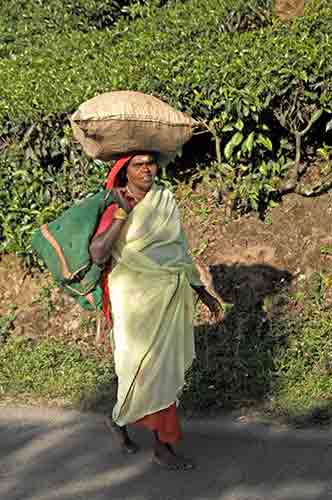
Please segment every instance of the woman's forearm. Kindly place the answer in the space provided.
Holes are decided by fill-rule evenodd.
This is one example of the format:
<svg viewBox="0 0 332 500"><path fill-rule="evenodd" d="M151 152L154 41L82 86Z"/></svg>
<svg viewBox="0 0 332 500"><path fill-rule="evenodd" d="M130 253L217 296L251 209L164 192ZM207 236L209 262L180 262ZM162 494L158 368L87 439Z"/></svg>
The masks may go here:
<svg viewBox="0 0 332 500"><path fill-rule="evenodd" d="M206 289L204 285L199 286L193 285L191 283L191 288L196 292L199 297L204 296L206 293Z"/></svg>
<svg viewBox="0 0 332 500"><path fill-rule="evenodd" d="M111 256L112 248L113 244L118 237L125 221L121 219L114 219L110 227L105 231L99 235L95 236L91 241L89 249L92 261L99 265L103 265L108 262Z"/></svg>
<svg viewBox="0 0 332 500"><path fill-rule="evenodd" d="M212 312L216 315L219 311L220 307L220 302L207 290L205 286L197 286L191 285L191 286L195 291L197 294L199 298L210 310Z"/></svg>

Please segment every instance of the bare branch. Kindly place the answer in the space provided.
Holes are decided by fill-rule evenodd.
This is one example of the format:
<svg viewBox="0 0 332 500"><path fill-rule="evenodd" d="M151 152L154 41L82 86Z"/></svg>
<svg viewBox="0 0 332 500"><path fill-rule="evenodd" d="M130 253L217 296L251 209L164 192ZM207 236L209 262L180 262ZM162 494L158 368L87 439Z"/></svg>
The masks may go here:
<svg viewBox="0 0 332 500"><path fill-rule="evenodd" d="M292 168L289 175L289 178L283 186L279 189L280 195L285 194L291 192L297 192L297 188L298 182L300 178L307 169L307 165L301 165L301 159L302 139L309 131L316 121L322 116L323 110L317 110L312 116L309 122L305 128L301 131L296 130L292 131L295 137L295 159L289 162L285 166L285 168Z"/></svg>
<svg viewBox="0 0 332 500"><path fill-rule="evenodd" d="M314 124L316 122L317 122L322 115L323 114L323 110L319 110L315 112L311 118L306 128L300 132L299 133L301 136L302 137L307 134Z"/></svg>
<svg viewBox="0 0 332 500"><path fill-rule="evenodd" d="M218 135L216 130L213 124L211 123L207 124L206 122L202 122L210 133L213 135L215 141L216 155L218 163L221 164L222 162L221 145L220 147L221 140Z"/></svg>

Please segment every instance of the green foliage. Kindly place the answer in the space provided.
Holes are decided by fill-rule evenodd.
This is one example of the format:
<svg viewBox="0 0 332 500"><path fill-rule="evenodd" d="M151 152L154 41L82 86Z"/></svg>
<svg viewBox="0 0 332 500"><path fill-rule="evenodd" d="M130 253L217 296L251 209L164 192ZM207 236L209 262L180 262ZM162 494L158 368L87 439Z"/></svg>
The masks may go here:
<svg viewBox="0 0 332 500"><path fill-rule="evenodd" d="M305 0L305 15L309 15L308 16L317 14L321 16L328 15L326 16L331 16L331 4L330 0Z"/></svg>
<svg viewBox="0 0 332 500"><path fill-rule="evenodd" d="M73 403L78 402L91 392L95 391L98 386L104 387L113 385L115 376L112 365L108 360L100 360L82 355L79 349L53 340L47 340L37 343L31 339L12 337L0 348L0 395L15 396L22 394L36 398L50 399L54 400L58 398Z"/></svg>
<svg viewBox="0 0 332 500"><path fill-rule="evenodd" d="M108 28L112 26L117 18L127 11L131 3L135 3L141 6L145 3L144 1L130 2L130 0L104 0L100 1L94 0L69 0L65 2L61 0L21 0L19 3L13 0L9 0L2 6L0 32L9 42L10 38L24 36L30 38L36 35L40 35L44 37L47 32L81 31L85 32Z"/></svg>
<svg viewBox="0 0 332 500"><path fill-rule="evenodd" d="M300 157L312 162L306 153L312 150L311 159L328 142L332 108L331 75L331 23L327 17L313 16L297 19L291 24L283 24L272 19L268 9L270 1L208 0L204 5L198 0L189 0L185 2L173 2L159 10L151 7L143 17L129 23L120 19L113 30L84 33L78 31L48 34L42 43L26 47L14 57L0 60L0 83L2 90L0 105L0 232L2 250L26 252L28 240L34 227L53 217L74 198L96 187L105 172L84 158L75 145L71 144L70 133L65 128L68 124L68 114L75 110L81 102L99 93L117 89L133 89L156 95L198 119L210 130L205 145L205 161L210 164L210 173L230 192L236 206L245 209L261 209L278 199L283 181L287 179L296 158L296 134L301 133ZM215 157L211 156L210 140L217 146ZM231 21L229 16L240 16L240 23Z"/></svg>
<svg viewBox="0 0 332 500"><path fill-rule="evenodd" d="M54 33L88 32L100 30L110 30L119 18L132 19L139 17L147 16L168 1L160 0L70 0L65 2L61 0L23 0L19 2L10 0L2 6L0 25L0 57L12 57L21 52L27 47L36 45L43 46L45 40Z"/></svg>
<svg viewBox="0 0 332 500"><path fill-rule="evenodd" d="M210 0L203 11L199 0L191 0L190 4L176 3L174 7L158 11L154 16L131 23L118 23L116 29L108 33L100 32L86 34L77 32L54 34L42 39L42 46L34 44L12 60L4 60L0 62L1 79L4 89L0 110L0 117L16 122L25 115L32 119L50 112L70 112L83 100L98 92L114 88L139 88L163 94L182 107L189 105L184 94L187 83L191 99L195 98L194 89L198 90L209 81L209 74L202 80L205 70L211 65L211 77L216 77L234 54L238 53L238 44L242 49L246 44L246 39L237 38L233 49L228 46L232 39L224 36L224 32L228 31L224 25L228 12L227 3L216 0ZM215 100L214 95L210 96L212 83L203 89L203 96L197 95L190 107L204 116L209 116ZM216 86L228 77L227 71L220 82L216 80ZM239 65L246 55L240 53ZM244 4L244 0L237 0L237 3ZM210 51L212 56L205 60ZM165 76L167 81L161 82Z"/></svg>
<svg viewBox="0 0 332 500"><path fill-rule="evenodd" d="M52 119L46 120L38 123L36 129L29 129L29 143L24 147L15 147L7 153L3 154L0 160L0 226L2 230L2 238L0 238L0 251L21 253L25 255L30 252L30 237L34 229L47 221L54 219L63 210L71 205L73 201L83 197L89 193L96 192L100 187L108 169L106 165L87 160L81 156L68 136L69 131L59 126L56 131Z"/></svg>
<svg viewBox="0 0 332 500"><path fill-rule="evenodd" d="M331 378L332 368L332 344L331 335L332 317L330 311L323 311L317 304L299 318L291 320L285 325L284 332L289 336L287 346L280 348L276 366L278 377L278 382L275 388L275 395L273 399L273 408L289 416L301 415L325 404L331 405L332 397L332 382Z"/></svg>
<svg viewBox="0 0 332 500"><path fill-rule="evenodd" d="M263 309L259 306L250 310L241 310L235 306L228 311L222 324L218 325L202 325L196 328L196 347L197 357L194 365L188 374L182 401L186 409L190 411L244 406L261 402L268 413L303 423L313 422L313 416L321 410L326 413L325 417L332 418L332 341L331 337L332 319L331 307L332 301L332 278L331 273L320 272L303 282L294 293L280 292L276 295L265 297Z"/></svg>

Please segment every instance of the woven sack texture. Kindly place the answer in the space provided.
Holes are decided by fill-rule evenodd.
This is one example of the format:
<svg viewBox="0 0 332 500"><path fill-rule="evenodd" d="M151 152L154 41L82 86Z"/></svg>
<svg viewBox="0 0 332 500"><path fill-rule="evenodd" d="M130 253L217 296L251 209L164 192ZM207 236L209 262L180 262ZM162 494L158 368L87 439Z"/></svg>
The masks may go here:
<svg viewBox="0 0 332 500"><path fill-rule="evenodd" d="M198 123L189 116L177 110L155 97L138 92L126 91L116 91L99 95L83 103L76 112L72 115L71 120L74 136L78 140L89 157L106 161L115 159L124 153L140 151L149 151L160 152L164 163L171 160L181 151L183 144L191 138L193 129Z"/></svg>

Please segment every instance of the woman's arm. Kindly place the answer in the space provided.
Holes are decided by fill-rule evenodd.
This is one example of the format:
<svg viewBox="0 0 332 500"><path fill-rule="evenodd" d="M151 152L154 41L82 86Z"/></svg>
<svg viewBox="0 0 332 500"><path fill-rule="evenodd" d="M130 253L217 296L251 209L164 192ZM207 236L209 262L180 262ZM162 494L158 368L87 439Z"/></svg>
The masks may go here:
<svg viewBox="0 0 332 500"><path fill-rule="evenodd" d="M110 226L106 230L92 238L89 248L91 258L93 262L101 266L107 263L111 256L112 248L113 243L118 237L125 222L127 217L132 209L129 203L125 198L123 194L123 190L121 188L112 190L113 199L117 207L118 207L113 216L113 220Z"/></svg>
<svg viewBox="0 0 332 500"><path fill-rule="evenodd" d="M207 306L211 313L215 315L216 317L219 314L221 309L219 301L207 290L205 286L196 286L192 285L190 286L194 289L198 296L201 301Z"/></svg>
<svg viewBox="0 0 332 500"><path fill-rule="evenodd" d="M92 261L97 264L101 266L107 263L111 256L113 242L117 239L124 224L126 220L122 219L117 219L115 218L112 223L111 226L102 233L93 237L90 243L89 249Z"/></svg>

